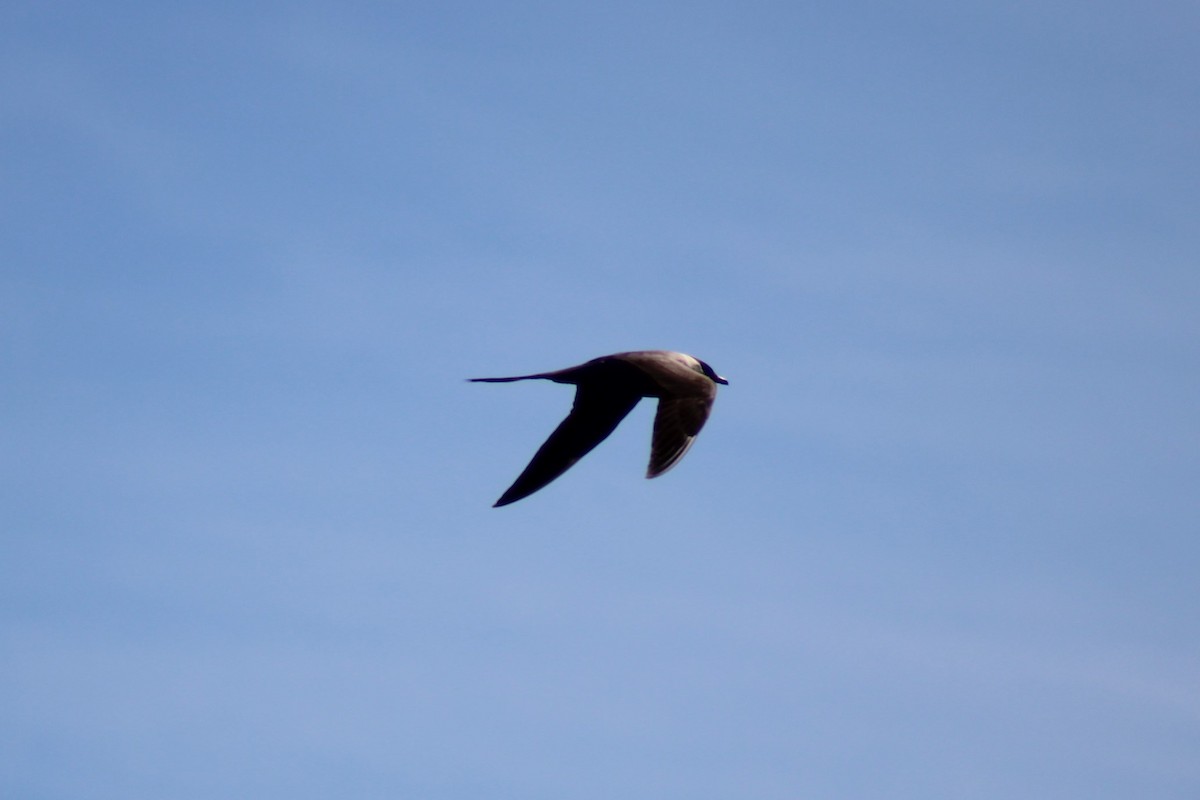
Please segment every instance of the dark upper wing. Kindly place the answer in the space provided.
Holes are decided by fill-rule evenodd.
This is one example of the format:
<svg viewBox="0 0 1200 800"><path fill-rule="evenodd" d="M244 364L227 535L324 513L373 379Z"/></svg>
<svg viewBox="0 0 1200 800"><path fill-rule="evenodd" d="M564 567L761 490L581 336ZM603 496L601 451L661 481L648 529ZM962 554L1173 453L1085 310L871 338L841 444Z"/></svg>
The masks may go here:
<svg viewBox="0 0 1200 800"><path fill-rule="evenodd" d="M538 450L527 467L494 505L498 507L515 502L539 490L561 475L609 435L641 398L636 391L595 384L577 386L575 401L571 412Z"/></svg>
<svg viewBox="0 0 1200 800"><path fill-rule="evenodd" d="M664 397L660 399L654 425L650 460L646 478L654 478L671 469L688 451L708 418L715 396L715 391L710 394L678 397Z"/></svg>

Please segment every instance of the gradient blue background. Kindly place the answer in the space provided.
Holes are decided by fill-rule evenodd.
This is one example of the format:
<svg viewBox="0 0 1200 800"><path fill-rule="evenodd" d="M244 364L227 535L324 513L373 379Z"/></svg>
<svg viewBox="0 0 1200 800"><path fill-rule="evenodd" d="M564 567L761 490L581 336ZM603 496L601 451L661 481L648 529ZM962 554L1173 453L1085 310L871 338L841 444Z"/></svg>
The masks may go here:
<svg viewBox="0 0 1200 800"><path fill-rule="evenodd" d="M8 3L0 14L0 467L0 796L15 798L768 798L1197 798L1200 784L1200 12L1189 2L439 3ZM669 476L643 481L653 404L640 406L610 440L547 490L506 509L490 507L570 406L571 389L550 384L470 385L463 378L555 369L621 349L683 349L730 378L696 447Z"/></svg>

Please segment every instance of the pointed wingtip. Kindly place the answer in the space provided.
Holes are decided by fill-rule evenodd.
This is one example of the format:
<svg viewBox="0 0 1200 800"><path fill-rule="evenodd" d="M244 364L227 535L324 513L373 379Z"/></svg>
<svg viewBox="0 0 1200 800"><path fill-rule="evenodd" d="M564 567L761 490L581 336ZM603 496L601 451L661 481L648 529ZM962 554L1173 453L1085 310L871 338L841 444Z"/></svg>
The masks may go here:
<svg viewBox="0 0 1200 800"><path fill-rule="evenodd" d="M511 487L491 506L494 508L502 507L516 502L526 497L530 493L514 493Z"/></svg>

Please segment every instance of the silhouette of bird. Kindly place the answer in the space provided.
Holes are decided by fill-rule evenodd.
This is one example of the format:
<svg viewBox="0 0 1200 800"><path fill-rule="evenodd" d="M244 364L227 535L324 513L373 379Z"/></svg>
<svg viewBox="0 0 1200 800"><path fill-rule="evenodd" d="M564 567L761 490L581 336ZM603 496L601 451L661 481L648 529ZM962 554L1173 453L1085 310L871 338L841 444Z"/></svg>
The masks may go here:
<svg viewBox="0 0 1200 800"><path fill-rule="evenodd" d="M529 496L555 480L608 436L643 397L658 398L647 478L655 478L672 468L688 451L707 419L717 392L716 385L729 383L704 362L689 355L671 351L653 350L619 353L596 358L579 365L555 371L511 377L469 379L475 382L509 382L534 379L544 379L577 386L573 409L539 449L525 469L493 506L504 506Z"/></svg>

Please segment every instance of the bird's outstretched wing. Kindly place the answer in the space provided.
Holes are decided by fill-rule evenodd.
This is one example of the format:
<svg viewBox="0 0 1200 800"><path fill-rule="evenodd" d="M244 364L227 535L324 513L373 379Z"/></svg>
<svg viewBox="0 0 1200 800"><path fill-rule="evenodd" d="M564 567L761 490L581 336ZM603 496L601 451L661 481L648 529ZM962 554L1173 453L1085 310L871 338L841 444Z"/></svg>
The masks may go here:
<svg viewBox="0 0 1200 800"><path fill-rule="evenodd" d="M572 410L534 455L530 463L493 506L500 507L517 501L541 489L560 476L607 437L640 400L641 395L635 391L592 383L578 386Z"/></svg>
<svg viewBox="0 0 1200 800"><path fill-rule="evenodd" d="M653 478L663 474L677 464L691 447L709 415L715 395L715 391L707 395L691 395L679 397L662 397L659 402L654 424L650 460L646 477Z"/></svg>

